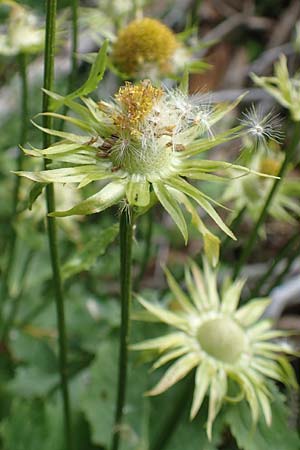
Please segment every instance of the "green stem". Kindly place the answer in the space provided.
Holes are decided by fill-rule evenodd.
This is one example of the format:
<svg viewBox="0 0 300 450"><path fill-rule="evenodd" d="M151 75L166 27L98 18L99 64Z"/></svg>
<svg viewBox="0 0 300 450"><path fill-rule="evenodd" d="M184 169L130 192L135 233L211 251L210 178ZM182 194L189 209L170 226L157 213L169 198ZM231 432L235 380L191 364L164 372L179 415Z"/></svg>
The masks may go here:
<svg viewBox="0 0 300 450"><path fill-rule="evenodd" d="M244 206L238 213L232 221L230 225L229 225L232 232L234 233L241 223L243 218L246 211L246 206ZM224 253L224 250L232 240L232 238L227 235L226 236L222 244L222 250Z"/></svg>
<svg viewBox="0 0 300 450"><path fill-rule="evenodd" d="M260 292L265 293L262 290L264 286L266 281L270 278L279 262L283 260L285 257L289 257L290 253L296 243L297 244L299 241L299 229L288 241L285 245L283 249L275 256L269 268L262 277L258 279L256 283L256 287L251 291L251 298L259 296Z"/></svg>
<svg viewBox="0 0 300 450"><path fill-rule="evenodd" d="M245 262L246 262L252 251L258 235L259 230L264 221L266 217L271 203L276 194L277 191L284 176L289 163L294 155L298 145L300 138L300 124L295 124L294 133L291 142L289 146L286 150L285 158L281 166L280 170L278 174L278 178L274 180L273 185L266 200L262 210L245 246L240 258L237 263L233 274L233 278L236 278L239 274Z"/></svg>
<svg viewBox="0 0 300 450"><path fill-rule="evenodd" d="M151 246L153 230L153 217L152 210L150 210L146 216L147 224L144 246L144 250L140 268L140 270L136 279L134 286L134 290L138 292L140 284L144 276L149 260L151 250Z"/></svg>
<svg viewBox="0 0 300 450"><path fill-rule="evenodd" d="M11 217L11 226L10 233L8 237L8 248L7 253L8 257L6 266L3 272L2 288L1 293L1 317L3 317L3 308L9 294L9 281L10 275L13 265L16 245L17 237L16 231L13 225L17 215L17 211L21 181L21 177L16 176L14 182ZM28 107L28 91L27 68L27 58L26 54L20 53L19 56L19 68L21 83L21 119L20 142L20 146L24 146L26 142L28 133L29 114ZM17 171L22 171L24 163L24 154L22 150L19 150L17 161Z"/></svg>
<svg viewBox="0 0 300 450"><path fill-rule="evenodd" d="M120 336L119 359L119 365L118 388L116 408L115 419L113 431L112 450L118 450L120 442L121 429L126 395L127 379L128 357L129 330L130 320L131 292L132 241L133 239L133 220L131 212L132 211L124 209L121 214L120 219L120 272L121 294L121 321Z"/></svg>
<svg viewBox="0 0 300 450"><path fill-rule="evenodd" d="M56 219L51 217L47 216L47 226L50 254L53 276L53 283L55 298L57 317L59 352L59 365L64 414L66 450L72 450L71 419L69 396L67 374L67 344L64 309L64 302L59 260L57 236ZM56 12L57 4L56 0L47 0L46 7L46 31L44 67L44 82L43 87L47 90L53 90L54 78L55 41L56 19ZM48 213L55 210L55 197L53 183L46 186L46 201ZM43 119L43 127L52 129L53 124L53 118L44 114ZM50 107L50 102L49 97L43 92L43 112L49 111ZM43 149L51 145L51 135L44 133L43 138ZM49 162L45 160L44 164L46 170Z"/></svg>
<svg viewBox="0 0 300 450"><path fill-rule="evenodd" d="M72 22L72 26L71 49L71 69L68 80L68 93L70 93L74 90L76 82L77 70L78 63L77 62L78 38L78 0L71 0ZM63 131L65 122L62 118L59 123L58 130ZM64 105L63 108L62 115L66 115L69 109L67 105Z"/></svg>
<svg viewBox="0 0 300 450"><path fill-rule="evenodd" d="M71 0L72 20L72 45L71 50L72 58L72 64L70 76L69 81L69 92L70 92L74 89L75 85L76 78L77 72L77 61L78 39L78 0Z"/></svg>
<svg viewBox="0 0 300 450"><path fill-rule="evenodd" d="M298 244L295 248L293 252L289 255L288 259L284 268L276 277L273 282L269 287L267 291L266 295L269 295L272 290L281 284L282 281L289 271L291 267L292 264L299 255L300 248L300 244ZM299 241L299 237L298 235L298 239Z"/></svg>

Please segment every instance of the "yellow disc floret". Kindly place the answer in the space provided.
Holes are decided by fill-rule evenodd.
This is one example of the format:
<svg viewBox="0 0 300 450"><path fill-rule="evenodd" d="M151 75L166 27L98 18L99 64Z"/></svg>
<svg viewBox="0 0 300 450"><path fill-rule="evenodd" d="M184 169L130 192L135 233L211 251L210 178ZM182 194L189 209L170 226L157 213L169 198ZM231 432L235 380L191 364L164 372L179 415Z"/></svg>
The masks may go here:
<svg viewBox="0 0 300 450"><path fill-rule="evenodd" d="M157 20L149 18L135 20L119 33L117 40L114 45L112 57L114 62L119 70L131 76L138 76L144 65L153 65L160 73L168 73L171 69L171 59L179 45L175 35L166 25Z"/></svg>
<svg viewBox="0 0 300 450"><path fill-rule="evenodd" d="M151 112L154 106L161 97L163 93L162 89L152 86L148 79L136 85L134 85L129 82L125 82L125 86L121 87L115 97L120 107L120 112L116 113L113 119L117 128L122 132L127 132L132 135L138 135L144 120Z"/></svg>

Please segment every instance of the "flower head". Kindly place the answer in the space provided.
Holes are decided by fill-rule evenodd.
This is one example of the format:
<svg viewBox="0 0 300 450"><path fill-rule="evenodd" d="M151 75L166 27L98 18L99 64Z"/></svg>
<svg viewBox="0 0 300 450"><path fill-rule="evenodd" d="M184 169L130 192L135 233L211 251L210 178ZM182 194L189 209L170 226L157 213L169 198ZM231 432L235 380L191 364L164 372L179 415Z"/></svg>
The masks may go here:
<svg viewBox="0 0 300 450"><path fill-rule="evenodd" d="M45 30L39 26L37 17L33 14L25 7L12 0L2 1L10 7L10 12L6 32L0 35L0 53L6 55L16 55L20 53L35 53L41 50L44 44L44 38Z"/></svg>
<svg viewBox="0 0 300 450"><path fill-rule="evenodd" d="M274 66L274 76L270 77L259 77L252 73L252 78L257 85L263 88L271 95L283 106L289 110L294 121L300 121L300 83L299 74L296 74L293 78L289 76L287 65L287 60L285 56L281 55L280 59Z"/></svg>
<svg viewBox="0 0 300 450"><path fill-rule="evenodd" d="M112 59L120 71L131 76L141 75L143 77L150 70L165 74L172 72L172 59L179 44L174 33L165 25L156 19L148 18L134 20L126 27L121 30L113 47Z"/></svg>
<svg viewBox="0 0 300 450"><path fill-rule="evenodd" d="M262 413L266 421L270 425L272 416L270 404L271 393L266 382L270 379L292 385L296 385L293 370L283 353L293 353L287 346L271 340L285 336L284 332L272 330L269 320L259 320L269 303L269 299L259 298L251 301L239 308L238 303L244 281L238 280L232 283L224 283L220 293L217 287L217 275L204 259L204 269L202 273L193 261L186 269L185 277L187 293L182 290L168 270L166 274L171 291L179 306L175 311L149 302L140 297L138 299L151 315L175 329L165 336L152 339L133 345L132 350L157 351L160 355L154 364L155 369L173 361L171 365L158 383L147 395L157 395L167 390L194 369L196 369L194 394L190 417L193 419L201 407L206 393L209 398L207 429L208 436L211 438L213 423L223 404L228 400L239 401L245 397L250 407L252 418L255 423Z"/></svg>
<svg viewBox="0 0 300 450"><path fill-rule="evenodd" d="M82 98L83 106L68 97L64 99L56 94L48 93L55 99L66 103L78 117L70 117L49 113L57 117L61 117L83 131L85 135L45 129L37 125L42 131L61 137L61 141L44 150L34 149L25 149L26 154L46 157L62 167L51 170L36 172L25 172L19 173L33 180L42 182L79 183L79 187L83 187L92 182L102 180L107 182L103 189L77 205L65 211L58 211L51 213L56 216L65 216L97 213L125 199L129 205L142 211L159 201L176 223L186 242L188 237L187 223L181 208L183 206L191 216L192 222L203 236L205 251L215 263L218 258L219 240L204 224L195 207L194 202L204 210L226 234L234 238L231 232L217 213L212 204L216 202L188 182L188 178L199 180L215 181L226 180L213 172L234 167L239 171L248 172L246 168L222 161L199 159L200 154L221 143L236 138L236 128L212 137L209 129L237 104L214 105L205 121L201 120L202 105L177 90L165 90L154 86L146 80L136 84L127 83L121 87L112 102L101 101L97 103L90 98Z"/></svg>

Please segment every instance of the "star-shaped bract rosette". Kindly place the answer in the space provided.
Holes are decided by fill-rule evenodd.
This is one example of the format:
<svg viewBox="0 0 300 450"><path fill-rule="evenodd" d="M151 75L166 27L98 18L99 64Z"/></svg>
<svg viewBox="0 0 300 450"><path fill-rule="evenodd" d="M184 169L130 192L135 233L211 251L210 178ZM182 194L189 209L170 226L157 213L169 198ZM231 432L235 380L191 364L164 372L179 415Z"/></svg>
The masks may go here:
<svg viewBox="0 0 300 450"><path fill-rule="evenodd" d="M158 201L170 215L180 230L186 243L188 239L188 228L182 206L191 214L192 221L204 238L204 248L211 262L216 265L219 249L219 239L207 227L200 216L196 206L204 210L225 233L234 238L232 233L216 211L213 205L218 203L188 181L190 179L215 182L230 181L226 174L227 168L235 168L240 174L249 172L249 169L225 161L202 159L202 154L218 145L236 138L242 132L240 126L218 134L212 133L212 127L226 114L234 108L239 101L229 104L217 104L210 107L198 97L190 97L178 89L163 89L152 85L150 81L146 80L136 84L126 83L119 90L111 102L96 101L86 95L95 88L104 71L105 47L100 52L86 83L74 93L64 97L48 91L56 107L64 104L72 111L72 115L64 116L55 112L45 113L73 125L80 133L52 130L36 125L41 131L62 139L46 149L24 149L26 154L53 161L58 168L36 172L20 172L19 174L37 182L48 183L77 183L79 188L98 181L106 182L105 186L84 201L65 211L52 211L52 216L86 215L100 212L124 200L132 207L137 208L142 212ZM80 102L74 100L80 96ZM220 176L221 170L226 176Z"/></svg>
<svg viewBox="0 0 300 450"><path fill-rule="evenodd" d="M150 315L149 320L155 319L166 324L171 328L168 334L132 345L132 349L159 355L152 368L156 369L170 363L171 364L155 387L147 393L154 396L162 393L173 386L190 372L195 370L195 380L193 400L190 415L192 419L196 416L206 396L208 396L207 434L211 439L213 423L223 404L229 401L237 402L245 398L249 405L254 424L260 416L264 417L269 426L272 420L271 403L272 395L269 386L270 380L278 381L290 386L297 386L293 370L286 356L293 353L292 347L285 342L287 332L272 329L270 320L260 319L269 303L269 298L255 298L240 307L238 305L241 292L244 285L244 280L226 281L219 291L217 287L217 274L205 259L202 272L193 261L185 268L186 292L182 289L170 272L166 270L167 280L174 299L170 308L150 302L139 296L136 297ZM143 320L147 320L143 314Z"/></svg>

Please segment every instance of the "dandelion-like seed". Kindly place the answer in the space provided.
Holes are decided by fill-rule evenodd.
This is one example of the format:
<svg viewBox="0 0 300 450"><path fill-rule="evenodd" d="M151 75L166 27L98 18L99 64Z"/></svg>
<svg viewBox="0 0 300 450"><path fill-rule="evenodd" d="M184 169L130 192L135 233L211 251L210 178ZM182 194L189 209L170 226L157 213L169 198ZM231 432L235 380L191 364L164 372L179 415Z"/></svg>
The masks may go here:
<svg viewBox="0 0 300 450"><path fill-rule="evenodd" d="M195 418L207 393L209 399L207 429L208 437L212 437L212 425L224 402L229 400L240 401L245 397L250 407L252 418L255 424L261 414L265 417L266 423L271 424L272 415L270 403L272 397L267 381L271 379L293 386L297 385L292 368L284 354L291 354L293 350L284 343L272 341L287 334L283 332L271 329L270 321L260 318L269 303L268 299L254 299L243 306L239 308L237 304L245 281L239 280L225 284L219 293L217 286L217 273L211 269L208 263L204 259L204 269L202 273L193 261L186 269L185 276L187 294L183 291L169 271L166 271L169 286L179 306L175 311L156 305L138 297L139 302L157 319L176 329L169 334L132 345L133 350L159 352L159 357L153 365L154 370L175 360L158 383L147 395L157 395L167 390L194 369L196 369L194 394L190 417ZM231 393L232 383L236 389Z"/></svg>
<svg viewBox="0 0 300 450"><path fill-rule="evenodd" d="M279 114L275 114L271 111L265 115L261 109L256 109L253 104L249 109L242 113L244 117L240 122L245 127L247 134L251 137L254 142L254 146L256 147L260 144L263 144L264 148L268 149L268 141L273 141L277 143L281 143L284 138L284 133L280 130L281 126L282 120Z"/></svg>

